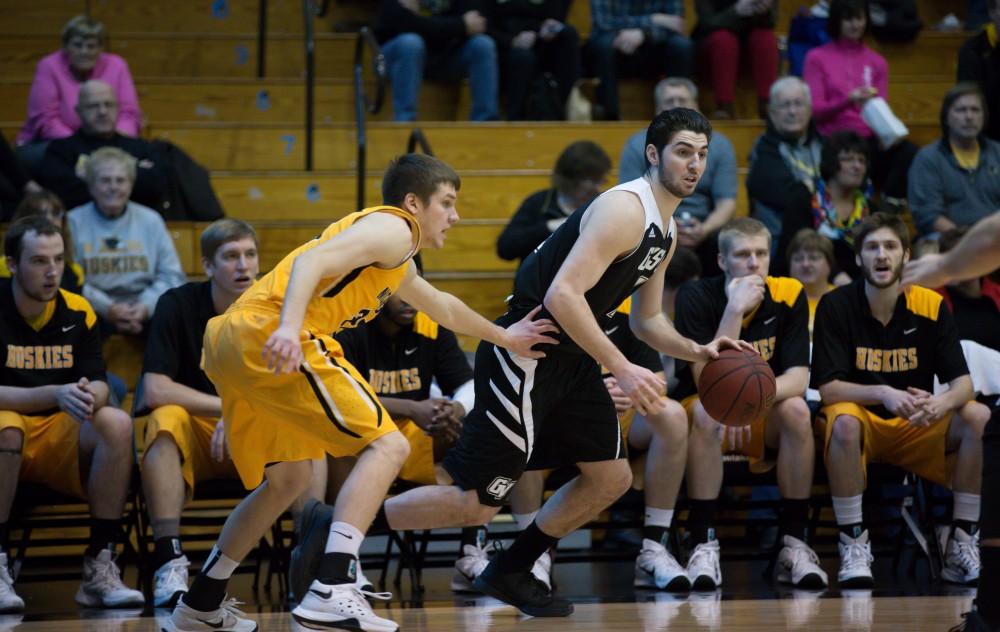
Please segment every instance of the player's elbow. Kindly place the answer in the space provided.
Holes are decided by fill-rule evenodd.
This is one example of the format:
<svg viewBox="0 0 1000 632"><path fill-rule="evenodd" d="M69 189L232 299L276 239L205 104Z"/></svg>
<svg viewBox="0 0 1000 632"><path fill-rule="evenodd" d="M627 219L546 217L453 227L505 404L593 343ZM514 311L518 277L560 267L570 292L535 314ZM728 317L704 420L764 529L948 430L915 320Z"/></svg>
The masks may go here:
<svg viewBox="0 0 1000 632"><path fill-rule="evenodd" d="M155 409L172 403L167 396L164 380L164 376L148 373L143 376L142 385L142 399L145 406L150 409Z"/></svg>
<svg viewBox="0 0 1000 632"><path fill-rule="evenodd" d="M835 403L840 400L837 397L837 390L834 382L828 382L819 386L817 390L819 391L822 402L825 404Z"/></svg>
<svg viewBox="0 0 1000 632"><path fill-rule="evenodd" d="M551 314L558 320L560 315L564 312L567 307L568 298L572 294L565 285L559 282L555 282L550 285L543 299L543 305L547 311Z"/></svg>

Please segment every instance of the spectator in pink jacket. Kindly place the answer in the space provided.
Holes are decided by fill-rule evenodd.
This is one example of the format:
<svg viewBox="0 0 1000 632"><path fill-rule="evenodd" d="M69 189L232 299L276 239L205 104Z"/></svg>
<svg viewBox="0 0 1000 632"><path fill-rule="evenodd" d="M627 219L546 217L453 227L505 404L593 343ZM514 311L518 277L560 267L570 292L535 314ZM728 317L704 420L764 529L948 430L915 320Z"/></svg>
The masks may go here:
<svg viewBox="0 0 1000 632"><path fill-rule="evenodd" d="M28 102L28 118L17 138L18 145L69 137L80 128L81 122L75 109L81 84L89 79L99 79L111 86L118 98L119 112L116 127L117 131L128 136L138 136L141 127L142 117L135 87L127 64L122 57L103 51L105 32L103 24L81 14L69 20L62 32L63 48L43 58L38 63ZM38 152L38 159L44 152L44 145L33 150L27 147L20 152L22 160L33 163L32 156Z"/></svg>
<svg viewBox="0 0 1000 632"><path fill-rule="evenodd" d="M813 104L813 116L819 132L825 136L842 131L853 131L869 143L873 182L887 202L898 208L904 206L907 193L907 173L918 148L905 139L887 148L881 146L861 115L864 104L873 97L887 98L888 80L888 66L885 59L862 42L870 23L867 0L831 0L827 28L832 41L809 51L805 59L803 76L811 91Z"/></svg>

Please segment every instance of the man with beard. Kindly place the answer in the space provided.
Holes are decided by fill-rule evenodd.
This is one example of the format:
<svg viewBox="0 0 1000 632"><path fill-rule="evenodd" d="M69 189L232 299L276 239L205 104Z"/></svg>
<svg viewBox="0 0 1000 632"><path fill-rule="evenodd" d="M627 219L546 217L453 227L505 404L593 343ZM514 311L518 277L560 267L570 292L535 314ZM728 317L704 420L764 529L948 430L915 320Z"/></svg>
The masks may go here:
<svg viewBox="0 0 1000 632"><path fill-rule="evenodd" d="M828 580L808 542L807 525L815 456L810 411L804 398L808 380L809 346L807 295L801 283L795 279L769 275L771 236L762 222L751 218L737 218L725 224L718 234L718 265L725 274L687 284L677 293L677 330L697 341L711 340L715 336L737 337L750 343L771 366L776 378L774 405L766 416L743 428L724 427L707 414L695 387L705 366L703 362L687 363L678 370L679 384L671 395L680 400L690 419L687 478L690 513L688 528L694 549L688 561L687 574L694 590L714 590L721 584L720 547L715 535L715 516L723 479L723 452L747 455L752 473L765 472L776 466L781 502L779 525L781 539L775 567L776 580L801 588L824 588Z"/></svg>
<svg viewBox="0 0 1000 632"><path fill-rule="evenodd" d="M841 562L838 578L841 587L873 587L871 544L862 519L862 496L866 481L866 463L878 461L890 463L954 491L953 527L942 575L949 582L974 584L979 575L978 531L983 432L990 410L973 400L972 384L951 314L938 293L916 285L901 290L900 276L910 254L909 233L899 217L876 212L858 227L855 238L856 257L864 278L831 291L821 299L816 313L811 384L820 391L823 405L819 415L825 419L825 452L835 517L840 530L839 547ZM934 375L949 387L938 395L932 394Z"/></svg>
<svg viewBox="0 0 1000 632"><path fill-rule="evenodd" d="M475 587L534 616L567 616L574 610L571 602L556 598L529 572L537 559L560 538L586 522L628 490L632 476L624 453L615 406L601 376L600 365L606 366L641 414L659 411L665 404L663 380L648 369L631 363L605 334L613 314L627 296L634 296L630 324L637 337L659 351L690 361L706 361L717 356L720 347L750 347L723 337L703 346L678 334L661 310L665 265L676 244L673 214L681 199L693 193L705 168L712 129L706 118L694 110L678 108L658 114L647 129L645 154L648 165L644 176L609 190L575 213L524 261L517 274L508 312L497 323L512 322L540 307L559 324L559 345L546 349L546 356L536 361L503 350L487 342L480 345L475 364L475 407L466 418L460 439L443 461L452 485L426 486L397 496L384 503L389 525L396 530L481 525L491 521L524 471L576 464L581 473L553 495L508 550L498 553L475 581Z"/></svg>
<svg viewBox="0 0 1000 632"><path fill-rule="evenodd" d="M904 287L917 282L929 287L938 287L950 281L975 278L995 270L1000 263L1000 211L977 223L955 248L942 255L934 254L924 256L906 265L902 278ZM1000 593L1000 408L995 408L984 432L983 447L982 496L981 565L978 588L980 596L992 596ZM964 615L966 620L954 630L968 632L988 632L1000 630L1000 604L994 599L979 599L973 611Z"/></svg>
<svg viewBox="0 0 1000 632"><path fill-rule="evenodd" d="M60 492L89 500L91 512L89 545L84 554L83 581L74 599L82 606L96 608L143 606L143 593L123 585L113 550L122 537L122 519L132 462L132 421L126 412L107 404L109 395L96 314L84 297L59 289L64 267L64 242L59 229L43 216L30 216L11 224L4 237L4 250L12 277L0 281L0 516L0 612L23 611L25 602L16 594L7 566L10 510L19 481L33 481Z"/></svg>

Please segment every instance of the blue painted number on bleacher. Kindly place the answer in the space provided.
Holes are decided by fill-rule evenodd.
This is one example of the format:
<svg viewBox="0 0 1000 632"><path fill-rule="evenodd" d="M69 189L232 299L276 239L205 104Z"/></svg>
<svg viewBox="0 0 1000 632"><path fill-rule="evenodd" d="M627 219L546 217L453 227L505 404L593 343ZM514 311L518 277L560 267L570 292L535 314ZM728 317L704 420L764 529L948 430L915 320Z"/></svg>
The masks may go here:
<svg viewBox="0 0 1000 632"><path fill-rule="evenodd" d="M286 134L281 136L281 140L285 143L284 155L290 155L293 149L295 141L295 135L291 134Z"/></svg>
<svg viewBox="0 0 1000 632"><path fill-rule="evenodd" d="M224 19L228 18L230 10L228 0L214 0L212 4L212 14L215 19Z"/></svg>

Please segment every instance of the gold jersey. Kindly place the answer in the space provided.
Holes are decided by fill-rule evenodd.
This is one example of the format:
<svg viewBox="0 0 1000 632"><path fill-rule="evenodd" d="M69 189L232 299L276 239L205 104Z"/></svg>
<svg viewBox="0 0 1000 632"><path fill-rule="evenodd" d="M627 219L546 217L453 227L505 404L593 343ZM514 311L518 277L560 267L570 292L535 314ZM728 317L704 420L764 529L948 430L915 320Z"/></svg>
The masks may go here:
<svg viewBox="0 0 1000 632"><path fill-rule="evenodd" d="M303 328L331 335L343 329L355 327L374 318L405 277L409 260L416 251L420 238L419 224L412 215L398 208L389 206L377 206L353 213L327 227L320 236L297 248L283 258L274 269L259 280L234 303L231 310L247 307L270 307L279 312L285 297L294 262L297 256L327 241L343 231L365 216L379 212L395 215L407 221L413 234L413 248L400 264L392 268L380 268L374 265L361 266L340 277L322 278L307 306Z"/></svg>

